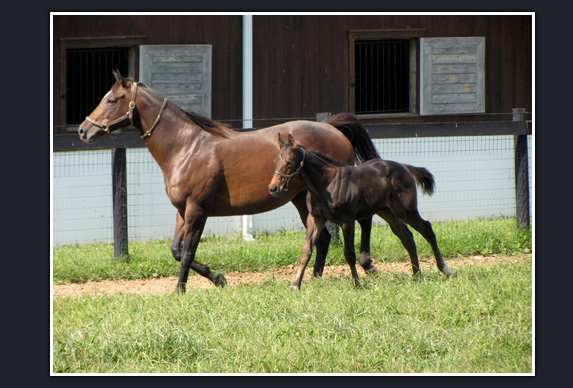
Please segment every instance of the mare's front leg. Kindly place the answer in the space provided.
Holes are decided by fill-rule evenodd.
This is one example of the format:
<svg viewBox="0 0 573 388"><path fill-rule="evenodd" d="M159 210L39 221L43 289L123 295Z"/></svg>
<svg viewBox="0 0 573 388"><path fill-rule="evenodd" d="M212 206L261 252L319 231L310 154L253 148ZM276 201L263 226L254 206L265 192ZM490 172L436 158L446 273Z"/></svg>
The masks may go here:
<svg viewBox="0 0 573 388"><path fill-rule="evenodd" d="M176 215L176 226L174 236L171 247L171 251L173 256L176 261L180 262L181 260L182 249L182 245L184 234L184 219L179 210Z"/></svg>
<svg viewBox="0 0 573 388"><path fill-rule="evenodd" d="M315 217L309 213L306 221L307 235L300 258L299 265L294 281L291 286L291 290L300 290L302 281L306 267L312 254L313 248L320 233L324 227L325 221L319 217Z"/></svg>
<svg viewBox="0 0 573 388"><path fill-rule="evenodd" d="M375 267L372 263L370 255L370 244L372 224L372 217L371 217L357 221L361 227L361 239L360 250L359 263L363 268L366 273L376 273L377 271Z"/></svg>
<svg viewBox="0 0 573 388"><path fill-rule="evenodd" d="M360 283L356 267L356 257L354 245L355 231L355 224L354 219L350 222L342 224L342 228L344 240L344 250L345 258L347 262L350 267L352 276L354 280L356 287L360 287Z"/></svg>
<svg viewBox="0 0 573 388"><path fill-rule="evenodd" d="M174 253L174 257L179 259L181 263L179 278L175 293L184 293L186 290L186 286L190 268L210 280L217 286L225 286L226 280L222 274L214 275L207 266L195 261L195 255L207 218L206 212L196 204L189 202L186 207L183 223L181 228L178 221L175 239L179 239L179 252ZM173 247L176 245L174 240L172 247L172 251L178 251Z"/></svg>

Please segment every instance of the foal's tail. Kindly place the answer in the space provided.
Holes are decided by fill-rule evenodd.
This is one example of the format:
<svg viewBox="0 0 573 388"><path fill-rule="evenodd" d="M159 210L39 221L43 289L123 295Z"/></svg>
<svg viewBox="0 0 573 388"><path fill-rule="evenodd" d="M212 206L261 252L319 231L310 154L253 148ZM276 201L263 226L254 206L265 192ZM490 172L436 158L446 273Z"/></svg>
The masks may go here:
<svg viewBox="0 0 573 388"><path fill-rule="evenodd" d="M435 181L434 177L426 168L420 167L416 167L411 165L403 164L403 165L412 175L421 189L423 193L430 196L434 193L435 185Z"/></svg>
<svg viewBox="0 0 573 388"><path fill-rule="evenodd" d="M367 131L358 119L350 113L338 113L340 114L333 115L326 119L325 122L333 126L339 130L349 139L353 146L357 159L360 164L372 159L381 159Z"/></svg>

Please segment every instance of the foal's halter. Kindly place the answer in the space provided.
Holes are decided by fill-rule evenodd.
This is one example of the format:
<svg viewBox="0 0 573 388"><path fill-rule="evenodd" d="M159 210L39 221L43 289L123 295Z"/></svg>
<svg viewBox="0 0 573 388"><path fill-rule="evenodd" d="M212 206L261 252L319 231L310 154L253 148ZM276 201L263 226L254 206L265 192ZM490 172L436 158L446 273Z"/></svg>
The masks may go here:
<svg viewBox="0 0 573 388"><path fill-rule="evenodd" d="M127 126L129 121L129 125L133 126L133 112L135 108L135 103L137 92L138 83L132 82L133 88L131 101L129 103L129 108L125 115L117 119L107 123L101 123L94 120L87 116L86 119L88 121L92 124L100 128L107 134L113 137L112 132ZM154 123L151 128L144 133L141 137L143 139L150 137L153 131L158 124L160 120L162 114L166 107L168 99L165 97L161 108Z"/></svg>
<svg viewBox="0 0 573 388"><path fill-rule="evenodd" d="M301 149L303 152L303 156L299 166L294 173L288 175L282 173L278 171L275 171L274 174L278 175L286 179L284 191L288 191L288 186L291 179L297 177L304 165L305 156L306 154L302 148Z"/></svg>

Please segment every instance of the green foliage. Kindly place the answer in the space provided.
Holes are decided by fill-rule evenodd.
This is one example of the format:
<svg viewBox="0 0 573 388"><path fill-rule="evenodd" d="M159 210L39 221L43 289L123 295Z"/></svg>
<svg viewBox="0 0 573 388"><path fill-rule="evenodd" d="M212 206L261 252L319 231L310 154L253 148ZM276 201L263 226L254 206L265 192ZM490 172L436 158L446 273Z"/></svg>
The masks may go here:
<svg viewBox="0 0 573 388"><path fill-rule="evenodd" d="M129 257L119 260L113 259L113 246L109 244L90 244L78 246L67 246L53 249L53 279L55 284L113 279L145 279L178 275L180 265L171 257L170 240L152 242L131 242L129 246ZM284 231L273 234L258 234L255 242L246 242L239 238L208 237L201 240L196 256L197 260L209 266L213 271L225 273L232 272L259 271L283 267L290 264L297 264L305 237L305 233ZM462 221L434 223L433 227L443 256L449 260L460 256L502 254L507 255L531 252L532 246L531 230L517 229L515 219L496 219L494 220ZM372 233L371 254L374 259L385 262L409 261L406 250L386 225L374 226ZM331 247L327 260L328 265L345 263L342 244ZM414 232L419 256L428 257L433 255L430 246L418 233ZM360 242L358 226L355 248L358 252Z"/></svg>
<svg viewBox="0 0 573 388"><path fill-rule="evenodd" d="M291 292L287 282L267 282L262 284L193 291L184 295L152 296L123 295L56 298L53 302L53 373L532 373L532 259L522 259L510 264L464 266L455 270L455 276L448 280L435 270L415 278L407 274L395 273L374 275L363 279L364 287L356 290L350 278L313 279L305 283L301 292Z"/></svg>

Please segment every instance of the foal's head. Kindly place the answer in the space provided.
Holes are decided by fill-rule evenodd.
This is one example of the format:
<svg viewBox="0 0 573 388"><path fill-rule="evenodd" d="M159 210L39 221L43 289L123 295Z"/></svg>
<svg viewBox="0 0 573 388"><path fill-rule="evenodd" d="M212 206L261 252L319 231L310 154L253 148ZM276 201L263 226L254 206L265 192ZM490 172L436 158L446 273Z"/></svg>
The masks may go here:
<svg viewBox="0 0 573 388"><path fill-rule="evenodd" d="M277 196L286 191L288 191L288 186L291 179L297 177L304 164L305 152L303 148L297 145L294 138L290 133L288 136L288 140L284 141L279 132L278 137L278 141L280 149L278 160L273 177L269 185L269 191L272 196Z"/></svg>

